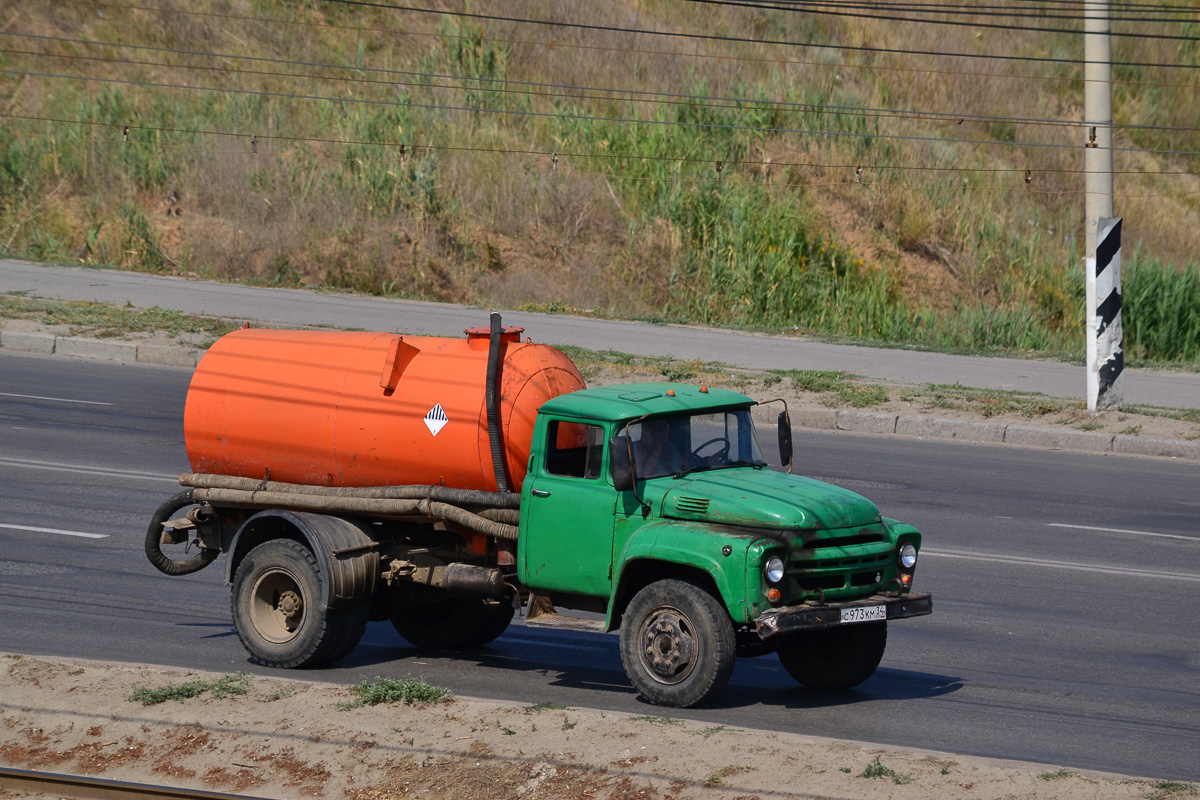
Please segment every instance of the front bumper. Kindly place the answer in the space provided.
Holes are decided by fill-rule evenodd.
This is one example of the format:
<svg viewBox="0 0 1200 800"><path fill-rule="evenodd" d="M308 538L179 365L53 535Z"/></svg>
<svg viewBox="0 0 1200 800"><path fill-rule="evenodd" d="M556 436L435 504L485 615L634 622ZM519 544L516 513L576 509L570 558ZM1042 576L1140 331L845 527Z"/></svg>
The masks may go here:
<svg viewBox="0 0 1200 800"><path fill-rule="evenodd" d="M932 596L928 594L910 594L897 597L875 596L839 603L831 603L771 609L765 612L754 621L759 638L765 641L778 637L804 631L811 631L837 627L843 624L859 624L842 622L842 609L859 607L864 608L885 606L887 620L900 619L925 615L932 613Z"/></svg>

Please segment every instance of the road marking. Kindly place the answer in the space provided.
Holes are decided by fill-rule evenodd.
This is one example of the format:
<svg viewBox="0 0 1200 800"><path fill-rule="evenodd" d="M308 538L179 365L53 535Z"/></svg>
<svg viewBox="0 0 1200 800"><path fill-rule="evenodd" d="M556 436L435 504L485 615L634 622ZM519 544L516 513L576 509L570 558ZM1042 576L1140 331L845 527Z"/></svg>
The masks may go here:
<svg viewBox="0 0 1200 800"><path fill-rule="evenodd" d="M1115 567L1038 559L1015 556L1001 556L992 554L961 551L933 550L922 548L920 554L922 558L928 556L1011 564L1046 567L1114 575L1161 579L1200 583L1200 574L1167 572L1158 570Z"/></svg>
<svg viewBox="0 0 1200 800"><path fill-rule="evenodd" d="M112 406L112 403L62 398L54 397L19 394L0 392L0 396L28 399L33 399L67 403L97 405L98 406Z"/></svg>
<svg viewBox="0 0 1200 800"><path fill-rule="evenodd" d="M1136 535L1184 540L1196 542L1200 542L1196 537L1192 537L1181 535L1132 530L1058 523L1048 523L1048 526L1054 527L1094 531L1122 533Z"/></svg>
<svg viewBox="0 0 1200 800"><path fill-rule="evenodd" d="M108 535L58 529L27 526L0 523L0 528L25 531L63 535L76 537L97 539L108 538Z"/></svg>
<svg viewBox="0 0 1200 800"><path fill-rule="evenodd" d="M104 475L118 477L168 482L178 484L178 475L173 476L135 471L106 468L22 459L6 458L0 457L0 465L8 465L32 469L71 472L95 475Z"/></svg>

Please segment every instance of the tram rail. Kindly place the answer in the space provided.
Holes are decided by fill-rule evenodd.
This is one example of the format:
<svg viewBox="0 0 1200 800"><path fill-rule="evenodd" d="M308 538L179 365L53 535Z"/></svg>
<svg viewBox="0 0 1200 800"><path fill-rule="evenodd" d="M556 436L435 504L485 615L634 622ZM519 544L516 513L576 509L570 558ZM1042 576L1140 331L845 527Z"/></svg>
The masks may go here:
<svg viewBox="0 0 1200 800"><path fill-rule="evenodd" d="M0 766L0 789L27 795L39 795L70 800L189 800L267 800L242 794L229 794L199 789L192 789L38 771L25 770Z"/></svg>

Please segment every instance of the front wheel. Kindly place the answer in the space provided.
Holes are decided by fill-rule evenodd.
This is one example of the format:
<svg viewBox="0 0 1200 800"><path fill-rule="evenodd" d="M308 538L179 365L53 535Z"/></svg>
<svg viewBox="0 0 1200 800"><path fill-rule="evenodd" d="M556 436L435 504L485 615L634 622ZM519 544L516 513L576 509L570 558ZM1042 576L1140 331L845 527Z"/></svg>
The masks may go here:
<svg viewBox="0 0 1200 800"><path fill-rule="evenodd" d="M732 623L724 607L712 594L695 584L683 580L667 579L647 585L635 595L624 613L621 629L621 654L627 677L645 700L657 705L685 708L703 704L721 692L728 682L734 666L736 645Z"/></svg>
<svg viewBox="0 0 1200 800"><path fill-rule="evenodd" d="M782 664L795 680L810 688L820 690L844 690L859 685L870 677L879 665L886 647L887 621L874 622L844 625L840 627L798 635L778 645L778 653Z"/></svg>
<svg viewBox="0 0 1200 800"><path fill-rule="evenodd" d="M307 548L295 541L282 539L265 542L252 549L238 566L234 577L231 602L234 625L244 647L258 661L266 666L281 668L311 667L342 657L356 646L364 631L367 620L367 604L339 611L321 610L321 576L315 557Z"/></svg>

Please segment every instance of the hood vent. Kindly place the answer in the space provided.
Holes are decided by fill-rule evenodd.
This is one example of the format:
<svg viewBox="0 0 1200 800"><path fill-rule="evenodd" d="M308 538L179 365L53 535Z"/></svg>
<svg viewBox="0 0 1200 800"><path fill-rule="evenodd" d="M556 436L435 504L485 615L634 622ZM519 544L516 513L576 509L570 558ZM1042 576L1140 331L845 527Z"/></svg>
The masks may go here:
<svg viewBox="0 0 1200 800"><path fill-rule="evenodd" d="M708 510L711 500L710 498L699 498L695 497L679 496L676 502L677 508L681 511L698 514L705 514Z"/></svg>

